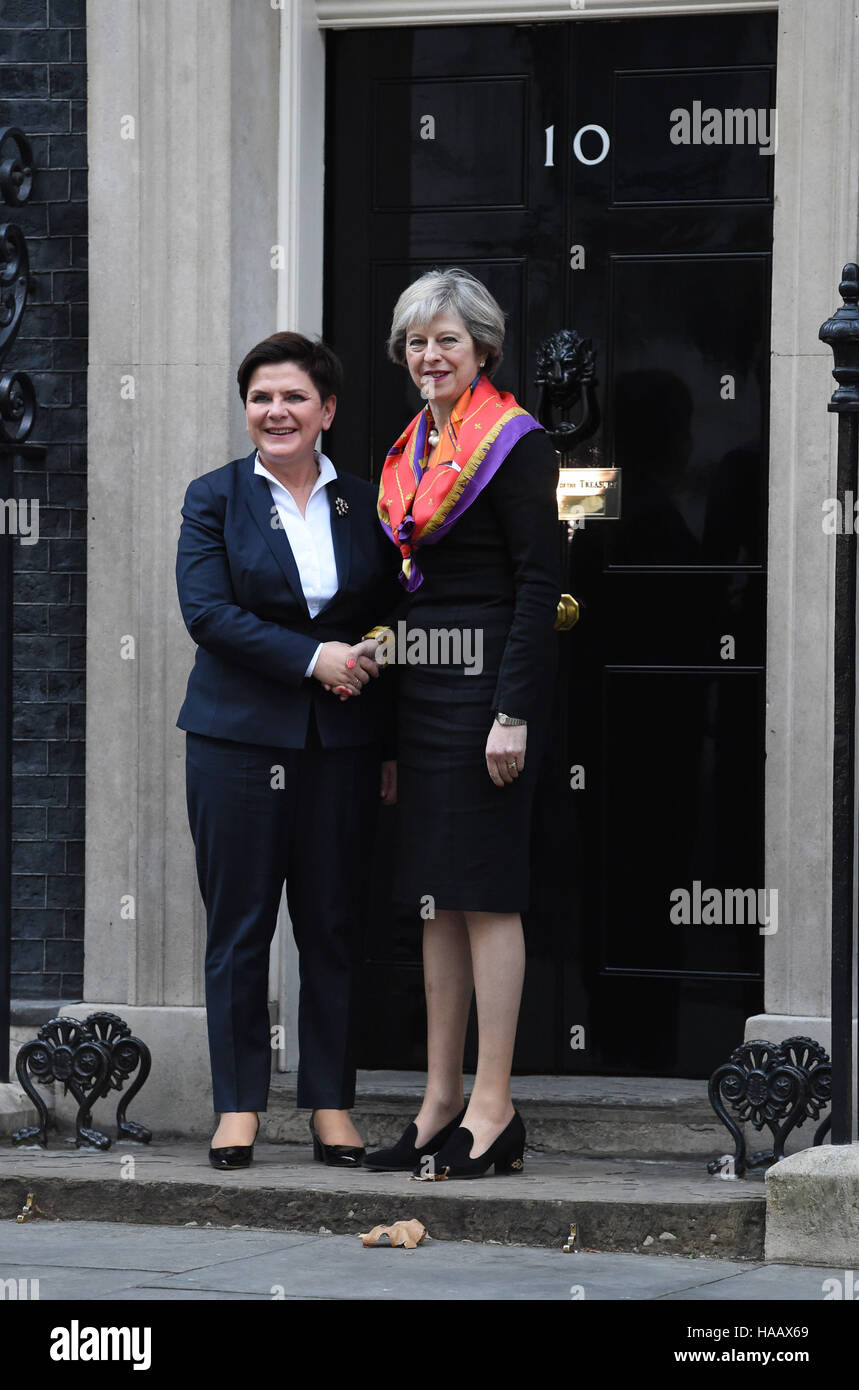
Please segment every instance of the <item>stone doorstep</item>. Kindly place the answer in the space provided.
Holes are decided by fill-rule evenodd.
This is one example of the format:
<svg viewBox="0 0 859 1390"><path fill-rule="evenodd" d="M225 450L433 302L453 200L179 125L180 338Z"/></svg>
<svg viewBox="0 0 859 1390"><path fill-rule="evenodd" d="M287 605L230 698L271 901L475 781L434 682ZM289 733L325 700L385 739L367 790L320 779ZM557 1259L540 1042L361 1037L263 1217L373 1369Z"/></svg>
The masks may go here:
<svg viewBox="0 0 859 1390"><path fill-rule="evenodd" d="M731 1139L709 1105L706 1081L617 1077L528 1076L512 1078L513 1099L526 1125L529 1148L545 1153L561 1153L584 1157L663 1159L713 1158L733 1148ZM351 1115L371 1147L393 1145L414 1115L423 1089L423 1073L365 1071L358 1074L357 1099ZM296 1109L295 1074L273 1074L264 1126L267 1139L282 1143L306 1143L309 1111ZM764 1147L763 1139L750 1147ZM472 1079L466 1078L466 1095Z"/></svg>
<svg viewBox="0 0 859 1390"><path fill-rule="evenodd" d="M525 1123L529 1148L538 1152L591 1158L709 1160L732 1150L733 1142L710 1108L704 1080L536 1075L513 1077L512 1095ZM395 1143L417 1110L426 1077L420 1072L359 1071L353 1116L370 1149ZM295 1073L272 1073L268 1107L263 1122L263 1138L273 1143L306 1144L309 1111L297 1109ZM150 1126L162 1140L201 1139L211 1132L209 1119L199 1134L196 1127L179 1131L156 1124L146 1108L146 1086L132 1104L130 1117ZM53 1124L65 1135L73 1133L75 1106L49 1086L43 1092ZM0 1104L0 1138L24 1124L37 1122L34 1110L5 1115ZM106 1105L99 1101L94 1110L94 1123L109 1132L117 1095ZM789 1138L788 1153L803 1148L810 1142L804 1127ZM765 1146L768 1135L746 1130L749 1152ZM466 1095L474 1081L465 1077ZM16 1087L17 1094L28 1107L28 1100Z"/></svg>
<svg viewBox="0 0 859 1390"><path fill-rule="evenodd" d="M512 1095L525 1123L529 1150L547 1155L560 1154L580 1158L705 1161L733 1151L733 1141L710 1107L704 1080L538 1075L512 1078ZM369 1149L393 1145L417 1110L426 1077L421 1072L358 1071L356 1104L352 1113ZM261 1137L275 1144L307 1144L309 1111L296 1109L295 1073L273 1073ZM9 1087L0 1086L0 1145L19 1126L38 1122L26 1096L14 1083ZM196 1126L179 1131L155 1124L147 1111L145 1087L132 1103L129 1118L150 1125L160 1141L202 1140L210 1134L215 1114L200 1133ZM49 1134L73 1135L75 1105L49 1086L42 1091L49 1111ZM112 1093L109 1103L100 1100L94 1108L94 1124L109 1133L118 1096ZM788 1137L788 1155L810 1145L813 1134L806 1125ZM748 1153L766 1147L770 1135L745 1126ZM468 1095L474 1079L467 1075L464 1087Z"/></svg>
<svg viewBox="0 0 859 1390"><path fill-rule="evenodd" d="M205 1147L197 1144L118 1145L114 1151L77 1150L52 1135L50 1149L0 1147L0 1218L12 1223L31 1191L44 1220L97 1220L147 1224L233 1226L354 1235L399 1219L418 1217L435 1239L559 1248L567 1242L572 1222L577 1225L579 1249L761 1260L764 1248L766 1194L762 1180L729 1181L708 1177L699 1160L682 1163L558 1157L527 1153L522 1175L457 1182L416 1183L403 1174L376 1174L331 1168L312 1162L310 1146L258 1143L252 1168L222 1175L208 1167ZM133 1176L121 1177L129 1158L134 1158Z"/></svg>

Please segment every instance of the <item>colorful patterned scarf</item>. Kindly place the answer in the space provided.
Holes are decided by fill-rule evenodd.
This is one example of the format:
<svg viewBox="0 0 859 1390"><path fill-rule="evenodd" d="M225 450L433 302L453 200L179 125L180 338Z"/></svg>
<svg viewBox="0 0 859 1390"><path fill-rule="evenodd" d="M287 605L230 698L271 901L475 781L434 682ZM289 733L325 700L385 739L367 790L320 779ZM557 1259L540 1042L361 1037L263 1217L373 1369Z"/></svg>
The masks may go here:
<svg viewBox="0 0 859 1390"><path fill-rule="evenodd" d="M380 481L378 512L383 528L402 553L403 565L399 578L409 593L417 589L424 580L414 554L420 546L434 544L444 536L489 482L514 445L529 431L543 428L506 392L500 392L480 374L460 397L431 457L427 436L434 423L428 406L421 410L392 447L385 460Z"/></svg>

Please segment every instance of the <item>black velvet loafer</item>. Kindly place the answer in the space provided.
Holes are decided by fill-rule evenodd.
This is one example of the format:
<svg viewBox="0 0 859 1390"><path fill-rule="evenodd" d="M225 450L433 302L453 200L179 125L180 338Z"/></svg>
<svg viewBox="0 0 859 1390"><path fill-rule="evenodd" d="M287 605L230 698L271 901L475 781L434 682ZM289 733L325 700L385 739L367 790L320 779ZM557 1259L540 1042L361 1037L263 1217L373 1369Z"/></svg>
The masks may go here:
<svg viewBox="0 0 859 1390"><path fill-rule="evenodd" d="M367 1154L363 1166L373 1171L411 1171L420 1167L423 1157L435 1154L445 1143L459 1126L465 1113L464 1107L458 1115L419 1148L416 1148L417 1128L414 1122L410 1123L396 1144L392 1147Z"/></svg>
<svg viewBox="0 0 859 1390"><path fill-rule="evenodd" d="M434 1172L427 1174L416 1172L414 1176L437 1181L462 1178L469 1179L483 1177L494 1164L495 1175L513 1175L521 1173L524 1168L525 1126L517 1110L508 1125L484 1153L473 1159L468 1156L474 1141L474 1135L465 1127L458 1127L434 1158Z"/></svg>

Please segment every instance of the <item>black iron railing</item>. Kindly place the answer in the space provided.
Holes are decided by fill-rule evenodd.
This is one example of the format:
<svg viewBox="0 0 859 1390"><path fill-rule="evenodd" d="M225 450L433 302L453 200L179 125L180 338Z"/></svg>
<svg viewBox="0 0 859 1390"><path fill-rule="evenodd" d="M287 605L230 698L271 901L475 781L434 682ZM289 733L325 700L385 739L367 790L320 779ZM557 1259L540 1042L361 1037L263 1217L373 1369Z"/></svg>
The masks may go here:
<svg viewBox="0 0 859 1390"><path fill-rule="evenodd" d="M856 911L854 880L856 717L856 640L857 550L854 508L859 492L859 266L853 262L844 266L839 287L844 303L820 329L819 337L832 348L835 361L833 375L839 384L827 408L838 415L837 514L842 520L835 533L834 715L832 827L831 978L832 1143L845 1144L856 1138L859 1109L857 1102L857 1066L852 1037Z"/></svg>
<svg viewBox="0 0 859 1390"><path fill-rule="evenodd" d="M0 522L0 658L0 1082L9 1080L9 1045L11 957L11 833L12 549L15 511L17 507L14 468L16 458L43 459L45 448L26 443L35 423L36 403L34 384L26 373L6 369L1 363L17 336L31 285L26 239L19 225L5 221L0 224ZM25 204L31 194L33 182L32 150L25 134L15 127L0 128L0 201L13 208Z"/></svg>

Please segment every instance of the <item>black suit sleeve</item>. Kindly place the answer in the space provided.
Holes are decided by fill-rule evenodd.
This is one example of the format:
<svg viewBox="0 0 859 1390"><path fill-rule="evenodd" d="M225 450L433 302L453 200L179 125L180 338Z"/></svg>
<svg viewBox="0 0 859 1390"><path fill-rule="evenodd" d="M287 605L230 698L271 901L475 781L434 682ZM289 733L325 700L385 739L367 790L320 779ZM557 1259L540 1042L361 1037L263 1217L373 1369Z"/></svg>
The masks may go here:
<svg viewBox="0 0 859 1390"><path fill-rule="evenodd" d="M502 464L487 490L513 565L515 598L513 618L500 666L492 707L514 717L530 719L543 701L546 683L553 679L555 648L554 626L561 587L560 551L556 494L558 469L556 454L545 432L533 430L519 441Z"/></svg>
<svg viewBox="0 0 859 1390"><path fill-rule="evenodd" d="M200 647L224 659L291 686L299 686L319 642L316 638L296 633L272 621L264 620L235 603L224 536L225 499L216 497L205 477L193 481L186 490L177 555L176 578L182 615L190 635Z"/></svg>

